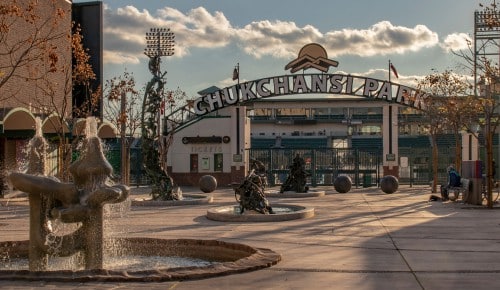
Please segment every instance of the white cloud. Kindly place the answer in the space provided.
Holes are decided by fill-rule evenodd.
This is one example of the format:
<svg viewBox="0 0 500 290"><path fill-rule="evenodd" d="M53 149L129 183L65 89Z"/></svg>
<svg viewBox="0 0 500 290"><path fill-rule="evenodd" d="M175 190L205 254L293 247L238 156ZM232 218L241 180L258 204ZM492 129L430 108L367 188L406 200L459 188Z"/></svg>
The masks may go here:
<svg viewBox="0 0 500 290"><path fill-rule="evenodd" d="M455 33L447 36L445 38L441 46L444 49L448 52L452 51L456 51L468 49L468 45L474 41L470 38L470 36L464 33Z"/></svg>
<svg viewBox="0 0 500 290"><path fill-rule="evenodd" d="M136 64L140 63L140 59L134 55L132 54L128 54L126 53L124 54L118 51L104 50L103 55L103 57L106 61L106 63L111 64Z"/></svg>
<svg viewBox="0 0 500 290"><path fill-rule="evenodd" d="M146 10L141 11L132 6L126 6L113 11L106 7L104 15L104 36L105 62L114 62L118 60L136 62L145 57L143 53L145 45L145 33L152 27L169 27L175 34L175 57L187 56L192 48L212 48L224 47L234 43L246 53L256 58L267 56L289 59L297 56L298 51L307 43L316 42L324 46L331 56L346 55L370 56L412 52L437 45L438 41L437 33L433 32L423 25L417 25L412 28L392 25L389 21L382 21L366 29L351 29L333 30L323 33L309 24L299 28L294 22L262 20L250 23L241 28L234 28L222 12L209 13L204 7L195 8L185 13L173 8L167 7L158 10L153 14Z"/></svg>
<svg viewBox="0 0 500 290"><path fill-rule="evenodd" d="M113 11L109 9L105 9L104 16L104 49L110 51L117 52L121 55L133 60L145 57L143 52L146 45L145 34L152 28L169 28L175 33L175 56L180 57L187 55L190 48L197 47L202 47L211 48L225 46L230 43L230 37L232 33L232 28L229 22L222 13L216 12L212 15L205 9L201 7L193 9L186 14L172 8L166 7L157 11L155 15L150 14L147 10L140 11L136 8L132 6L126 6ZM109 63L110 59L105 58L104 61ZM111 52L106 55L110 56Z"/></svg>
<svg viewBox="0 0 500 290"><path fill-rule="evenodd" d="M384 55L396 53L401 54L411 51L417 51L421 49L437 45L438 41L438 37L437 33L433 32L423 25L417 25L413 28L409 28L400 26L393 26L389 21L382 21L375 24L368 29L363 30L345 29L326 33L325 38L325 47L328 51L332 51L335 56L350 54L351 55L365 56Z"/></svg>
<svg viewBox="0 0 500 290"><path fill-rule="evenodd" d="M301 28L297 27L294 22L272 21L263 20L265 21L253 22L236 31L235 36L239 46L248 54L253 56L259 58L265 55L269 55L280 58L285 58L296 57L299 50L305 44L313 42L320 42L323 35L313 26L307 25Z"/></svg>

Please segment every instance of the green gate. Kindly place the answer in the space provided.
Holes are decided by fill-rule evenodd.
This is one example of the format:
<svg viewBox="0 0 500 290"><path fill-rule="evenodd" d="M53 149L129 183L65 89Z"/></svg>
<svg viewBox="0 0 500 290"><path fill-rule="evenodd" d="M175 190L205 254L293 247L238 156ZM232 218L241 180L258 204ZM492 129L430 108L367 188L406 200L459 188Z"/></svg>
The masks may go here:
<svg viewBox="0 0 500 290"><path fill-rule="evenodd" d="M288 171L294 157L297 153L303 158L306 164L306 169L310 175L307 181L311 186L326 185L332 185L336 177L340 175L346 175L351 177L354 187L362 186L366 187L377 185L382 173L381 150L343 149L333 148L311 149L295 149L270 148L268 149L249 149L249 157L263 162L268 172L268 180L270 185L274 186L282 184L286 179L288 175Z"/></svg>

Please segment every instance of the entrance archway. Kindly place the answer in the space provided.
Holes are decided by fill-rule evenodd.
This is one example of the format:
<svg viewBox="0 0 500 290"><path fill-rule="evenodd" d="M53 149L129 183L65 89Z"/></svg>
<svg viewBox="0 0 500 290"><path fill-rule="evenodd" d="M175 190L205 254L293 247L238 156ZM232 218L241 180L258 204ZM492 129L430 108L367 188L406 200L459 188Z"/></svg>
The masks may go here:
<svg viewBox="0 0 500 290"><path fill-rule="evenodd" d="M400 105L420 110L425 109L425 100L429 95L421 92L414 88L385 80L342 74L311 73L307 74L299 74L275 76L253 80L216 90L188 103L184 106L166 116L164 124L172 124L164 130L165 135L172 131L178 131L219 110L233 106L240 107L259 99L292 95L304 95L304 101L307 101L307 95L327 94L332 95L346 95L378 100L387 102L387 105L383 106L383 144L382 149L383 175L399 176L398 143L398 110L393 105ZM238 145L233 154L239 155L241 151ZM241 140L238 135L231 140ZM241 118L240 113L234 114ZM243 156L242 163L247 159Z"/></svg>

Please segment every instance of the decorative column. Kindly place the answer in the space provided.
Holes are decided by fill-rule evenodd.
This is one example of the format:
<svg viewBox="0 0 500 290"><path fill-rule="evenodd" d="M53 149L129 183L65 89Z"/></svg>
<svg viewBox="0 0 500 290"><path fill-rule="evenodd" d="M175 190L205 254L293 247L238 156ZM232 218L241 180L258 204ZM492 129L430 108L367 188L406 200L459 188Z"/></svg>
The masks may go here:
<svg viewBox="0 0 500 290"><path fill-rule="evenodd" d="M398 147L398 129L398 107L394 105L385 105L383 108L383 176L392 175L399 178Z"/></svg>

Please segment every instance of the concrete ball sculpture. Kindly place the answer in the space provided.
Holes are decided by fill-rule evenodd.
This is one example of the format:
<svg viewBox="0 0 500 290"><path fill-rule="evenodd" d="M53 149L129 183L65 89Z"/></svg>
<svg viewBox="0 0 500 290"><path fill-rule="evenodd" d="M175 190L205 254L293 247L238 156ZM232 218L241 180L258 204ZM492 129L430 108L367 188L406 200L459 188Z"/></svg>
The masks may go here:
<svg viewBox="0 0 500 290"><path fill-rule="evenodd" d="M217 182L216 178L210 175L203 175L199 180L199 184L200 190L204 192L205 193L210 193L214 191L217 187Z"/></svg>
<svg viewBox="0 0 500 290"><path fill-rule="evenodd" d="M382 178L380 182L380 187L383 192L389 194L391 194L397 191L399 183L397 178L396 177L391 175L387 175Z"/></svg>
<svg viewBox="0 0 500 290"><path fill-rule="evenodd" d="M337 192L341 193L345 193L349 192L352 186L352 182L350 177L342 175L337 177L336 178L334 181L334 187Z"/></svg>

